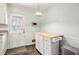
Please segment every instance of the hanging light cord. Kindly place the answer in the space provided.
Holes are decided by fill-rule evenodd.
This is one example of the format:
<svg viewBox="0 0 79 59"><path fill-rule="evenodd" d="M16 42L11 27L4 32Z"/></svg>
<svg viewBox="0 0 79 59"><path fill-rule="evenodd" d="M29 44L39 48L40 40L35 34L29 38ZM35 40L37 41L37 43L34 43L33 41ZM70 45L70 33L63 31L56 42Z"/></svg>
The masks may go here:
<svg viewBox="0 0 79 59"><path fill-rule="evenodd" d="M41 16L42 14L41 10L40 9L39 0L38 1L37 6L37 10L36 14L37 16Z"/></svg>
<svg viewBox="0 0 79 59"><path fill-rule="evenodd" d="M37 11L40 11L39 0L38 1L37 5L38 3L37 9L38 7Z"/></svg>

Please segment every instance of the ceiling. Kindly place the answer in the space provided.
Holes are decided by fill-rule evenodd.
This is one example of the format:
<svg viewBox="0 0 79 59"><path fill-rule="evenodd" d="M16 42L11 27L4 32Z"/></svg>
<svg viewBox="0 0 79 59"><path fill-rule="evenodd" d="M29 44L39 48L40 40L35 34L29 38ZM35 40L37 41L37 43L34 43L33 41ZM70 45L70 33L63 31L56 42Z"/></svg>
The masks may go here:
<svg viewBox="0 0 79 59"><path fill-rule="evenodd" d="M37 10L38 3L13 3L11 4L23 6L25 7L28 7L33 10ZM51 7L52 3L39 3L39 4L41 11L45 11L47 9Z"/></svg>

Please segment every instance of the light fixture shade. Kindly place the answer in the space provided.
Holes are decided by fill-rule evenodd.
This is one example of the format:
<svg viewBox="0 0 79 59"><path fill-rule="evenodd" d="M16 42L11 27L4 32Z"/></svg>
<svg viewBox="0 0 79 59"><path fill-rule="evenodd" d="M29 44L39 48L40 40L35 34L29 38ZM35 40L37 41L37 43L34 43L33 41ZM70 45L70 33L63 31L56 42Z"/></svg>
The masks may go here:
<svg viewBox="0 0 79 59"><path fill-rule="evenodd" d="M36 16L42 16L43 15L42 12L38 11L36 12Z"/></svg>

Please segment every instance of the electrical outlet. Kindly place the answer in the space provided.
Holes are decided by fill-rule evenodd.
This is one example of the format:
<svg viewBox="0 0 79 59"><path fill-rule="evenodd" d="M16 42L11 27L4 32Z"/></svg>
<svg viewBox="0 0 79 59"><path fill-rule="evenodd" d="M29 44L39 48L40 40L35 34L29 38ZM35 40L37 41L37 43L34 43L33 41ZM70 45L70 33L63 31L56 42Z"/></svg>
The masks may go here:
<svg viewBox="0 0 79 59"><path fill-rule="evenodd" d="M35 39L33 39L32 42L35 42Z"/></svg>

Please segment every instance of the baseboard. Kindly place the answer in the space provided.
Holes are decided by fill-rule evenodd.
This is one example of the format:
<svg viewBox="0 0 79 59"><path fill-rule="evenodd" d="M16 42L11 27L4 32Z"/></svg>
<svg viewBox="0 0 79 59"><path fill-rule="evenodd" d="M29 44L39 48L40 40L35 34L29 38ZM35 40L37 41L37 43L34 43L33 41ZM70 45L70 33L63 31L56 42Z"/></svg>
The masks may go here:
<svg viewBox="0 0 79 59"><path fill-rule="evenodd" d="M6 49L12 49L25 46L35 45L35 43L28 43L30 44L26 44L16 47L10 47Z"/></svg>

